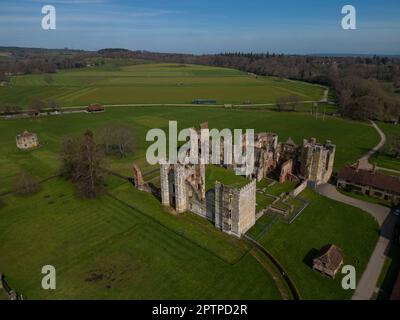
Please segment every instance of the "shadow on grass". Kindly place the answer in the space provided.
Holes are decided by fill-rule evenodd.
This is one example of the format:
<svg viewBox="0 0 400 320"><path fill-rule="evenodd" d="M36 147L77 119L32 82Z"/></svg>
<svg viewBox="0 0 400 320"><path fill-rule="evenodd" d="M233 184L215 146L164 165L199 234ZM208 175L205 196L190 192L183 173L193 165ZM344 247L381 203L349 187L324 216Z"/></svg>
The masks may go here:
<svg viewBox="0 0 400 320"><path fill-rule="evenodd" d="M310 250L303 259L303 263L307 265L308 267L313 268L313 260L320 255L320 251L314 248Z"/></svg>

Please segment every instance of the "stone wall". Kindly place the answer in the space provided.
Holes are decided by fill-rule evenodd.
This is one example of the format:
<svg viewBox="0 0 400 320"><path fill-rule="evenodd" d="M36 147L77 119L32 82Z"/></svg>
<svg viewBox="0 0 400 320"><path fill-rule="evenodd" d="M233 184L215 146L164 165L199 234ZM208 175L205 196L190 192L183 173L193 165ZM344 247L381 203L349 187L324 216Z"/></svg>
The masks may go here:
<svg viewBox="0 0 400 320"><path fill-rule="evenodd" d="M315 137L309 140L305 139L303 145L301 154L301 158L300 173L303 179L309 180L309 185L316 186L322 183L328 182L332 174L335 155L336 150L336 146L332 144L329 140L322 144L317 144Z"/></svg>
<svg viewBox="0 0 400 320"><path fill-rule="evenodd" d="M182 213L188 210L206 217L207 216L205 192L205 165L188 165L176 164L172 165L166 164L160 164L160 171L161 195L162 205L175 209L177 213Z"/></svg>
<svg viewBox="0 0 400 320"><path fill-rule="evenodd" d="M256 180L254 180L246 186L240 189L240 195L239 204L240 208L239 215L240 216L239 223L239 235L241 235L248 231L255 223L256 196Z"/></svg>
<svg viewBox="0 0 400 320"><path fill-rule="evenodd" d="M238 188L227 186L219 182L216 182L215 187L215 226L225 232L239 237L254 225L256 220L255 208L256 206L256 180L254 180L242 188Z"/></svg>
<svg viewBox="0 0 400 320"><path fill-rule="evenodd" d="M305 181L304 181L298 186L297 186L295 190L293 190L290 194L292 197L296 197L307 188L308 182L306 179Z"/></svg>

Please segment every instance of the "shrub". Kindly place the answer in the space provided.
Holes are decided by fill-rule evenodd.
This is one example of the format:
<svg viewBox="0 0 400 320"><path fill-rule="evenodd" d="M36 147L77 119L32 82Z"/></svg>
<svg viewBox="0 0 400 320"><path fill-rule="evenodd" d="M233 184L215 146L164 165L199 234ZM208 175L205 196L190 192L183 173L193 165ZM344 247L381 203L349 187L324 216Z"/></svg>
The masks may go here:
<svg viewBox="0 0 400 320"><path fill-rule="evenodd" d="M14 191L16 194L23 195L28 195L36 193L40 191L41 187L38 179L29 173L24 171L20 173L19 173L17 177L15 182Z"/></svg>

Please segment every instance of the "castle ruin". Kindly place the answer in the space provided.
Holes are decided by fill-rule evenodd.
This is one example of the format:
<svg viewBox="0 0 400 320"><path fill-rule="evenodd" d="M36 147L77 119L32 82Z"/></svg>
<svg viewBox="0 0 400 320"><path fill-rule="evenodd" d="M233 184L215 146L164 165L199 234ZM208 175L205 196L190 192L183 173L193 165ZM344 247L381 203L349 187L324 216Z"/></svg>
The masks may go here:
<svg viewBox="0 0 400 320"><path fill-rule="evenodd" d="M26 150L35 148L39 146L38 138L36 134L35 133L31 133L27 131L25 131L22 133L17 135L16 138L16 142L17 148L21 149L22 150Z"/></svg>
<svg viewBox="0 0 400 320"><path fill-rule="evenodd" d="M256 180L253 181L241 188L227 186L217 181L215 185L215 227L226 233L239 237L250 229L256 222L255 215L256 217Z"/></svg>
<svg viewBox="0 0 400 320"><path fill-rule="evenodd" d="M319 145L314 137L309 140L305 139L302 146L296 145L290 137L285 143L278 143L278 135L271 133L260 133L255 135L254 148L254 171L246 177L250 181L247 185L240 187L229 186L217 181L212 189L206 191L205 181L206 169L205 164L171 164L165 163L160 165L161 199L163 205L172 209L179 213L189 211L199 215L213 222L215 227L226 233L239 237L250 229L256 223L256 182L268 177L273 176L281 183L292 181L314 188L319 184L328 182L332 174L336 147L329 141ZM220 166L230 169L236 169L236 164L226 166L221 162ZM223 159L223 145L221 145L221 159ZM208 124L204 123L201 127L208 128Z"/></svg>
<svg viewBox="0 0 400 320"><path fill-rule="evenodd" d="M190 211L200 215L206 218L205 193L205 165L161 164L160 169L161 195L161 200L163 205L173 208L178 214L186 211Z"/></svg>
<svg viewBox="0 0 400 320"><path fill-rule="evenodd" d="M301 153L300 168L300 177L304 180L308 180L308 186L314 188L319 184L328 182L332 174L336 148L329 140L322 144L317 143L315 138L311 138L310 140L305 139L303 142L303 145Z"/></svg>

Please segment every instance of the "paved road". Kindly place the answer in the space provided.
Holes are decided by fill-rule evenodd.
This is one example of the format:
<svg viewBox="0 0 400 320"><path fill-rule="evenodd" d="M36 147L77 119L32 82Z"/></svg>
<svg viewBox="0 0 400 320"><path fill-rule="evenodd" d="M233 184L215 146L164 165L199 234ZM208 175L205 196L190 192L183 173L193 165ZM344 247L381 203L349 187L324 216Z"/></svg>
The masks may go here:
<svg viewBox="0 0 400 320"><path fill-rule="evenodd" d="M371 156L377 152L383 147L386 142L386 137L383 131L377 126L375 122L371 121L372 126L373 126L380 136L380 142L366 154L361 158L359 160L360 169L371 170L373 167L373 165L369 163L369 160Z"/></svg>

